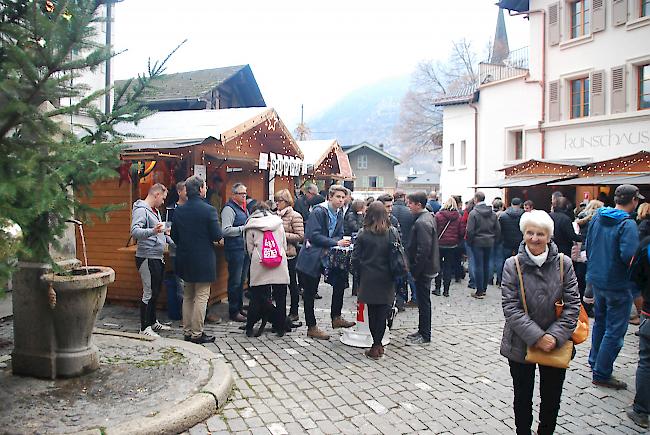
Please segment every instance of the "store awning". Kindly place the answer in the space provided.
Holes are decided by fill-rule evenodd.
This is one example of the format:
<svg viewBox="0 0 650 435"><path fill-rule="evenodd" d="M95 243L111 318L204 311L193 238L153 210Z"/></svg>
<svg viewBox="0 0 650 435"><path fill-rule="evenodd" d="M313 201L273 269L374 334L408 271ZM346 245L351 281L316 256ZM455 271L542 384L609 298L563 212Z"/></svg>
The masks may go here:
<svg viewBox="0 0 650 435"><path fill-rule="evenodd" d="M637 185L650 184L650 173L643 173L645 174L629 175L608 175L583 177L551 183L550 185L556 186L579 185L611 185L632 184Z"/></svg>
<svg viewBox="0 0 650 435"><path fill-rule="evenodd" d="M565 179L567 177L549 176L537 176L531 177L515 177L505 178L484 182L480 182L472 187L483 188L498 188L521 187L526 187L540 185L549 183L556 181Z"/></svg>

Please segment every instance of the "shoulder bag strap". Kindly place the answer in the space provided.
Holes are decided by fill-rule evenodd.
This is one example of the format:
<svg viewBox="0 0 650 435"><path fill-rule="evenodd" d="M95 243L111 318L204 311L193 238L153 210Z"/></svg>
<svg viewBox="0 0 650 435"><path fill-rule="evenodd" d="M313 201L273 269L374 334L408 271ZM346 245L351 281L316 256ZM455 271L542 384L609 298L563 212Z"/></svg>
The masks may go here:
<svg viewBox="0 0 650 435"><path fill-rule="evenodd" d="M438 239L439 241L444 234L451 222L451 220L449 220L443 230L438 237Z"/></svg>
<svg viewBox="0 0 650 435"><path fill-rule="evenodd" d="M518 277L520 286L520 290L525 313L528 314L527 303L526 304L525 292L520 264L518 258L517 254L515 257L514 256Z"/></svg>

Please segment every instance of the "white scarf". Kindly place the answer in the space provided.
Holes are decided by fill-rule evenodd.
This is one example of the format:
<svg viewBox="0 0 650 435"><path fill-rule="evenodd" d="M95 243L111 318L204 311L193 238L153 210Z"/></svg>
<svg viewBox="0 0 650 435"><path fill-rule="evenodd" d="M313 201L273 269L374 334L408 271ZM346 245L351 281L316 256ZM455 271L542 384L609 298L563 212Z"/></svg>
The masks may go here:
<svg viewBox="0 0 650 435"><path fill-rule="evenodd" d="M532 254L527 245L526 244L525 249L525 250L530 259L539 267L541 267L547 259L549 251L548 244L546 247L545 251L542 253L536 256Z"/></svg>

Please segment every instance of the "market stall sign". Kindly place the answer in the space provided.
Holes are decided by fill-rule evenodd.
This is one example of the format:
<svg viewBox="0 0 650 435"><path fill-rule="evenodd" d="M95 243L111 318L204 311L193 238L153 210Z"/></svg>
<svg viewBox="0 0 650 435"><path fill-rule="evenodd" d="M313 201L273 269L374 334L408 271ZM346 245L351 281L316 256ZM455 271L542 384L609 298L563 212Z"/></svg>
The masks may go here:
<svg viewBox="0 0 650 435"><path fill-rule="evenodd" d="M269 170L271 178L276 175L285 176L297 176L307 173L307 164L297 157L292 157L274 153L260 153L259 158L259 169L265 170Z"/></svg>

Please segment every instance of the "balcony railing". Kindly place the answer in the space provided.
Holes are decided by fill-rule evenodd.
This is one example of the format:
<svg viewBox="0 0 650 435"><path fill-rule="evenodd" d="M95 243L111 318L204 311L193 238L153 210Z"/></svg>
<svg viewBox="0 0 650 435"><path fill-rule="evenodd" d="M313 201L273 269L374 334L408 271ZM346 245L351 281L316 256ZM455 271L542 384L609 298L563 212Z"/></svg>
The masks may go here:
<svg viewBox="0 0 650 435"><path fill-rule="evenodd" d="M483 62L479 63L479 83L483 84L491 82L498 81L524 75L528 72L529 64L529 54L528 47L524 47L519 49L511 51L506 59L499 63Z"/></svg>

